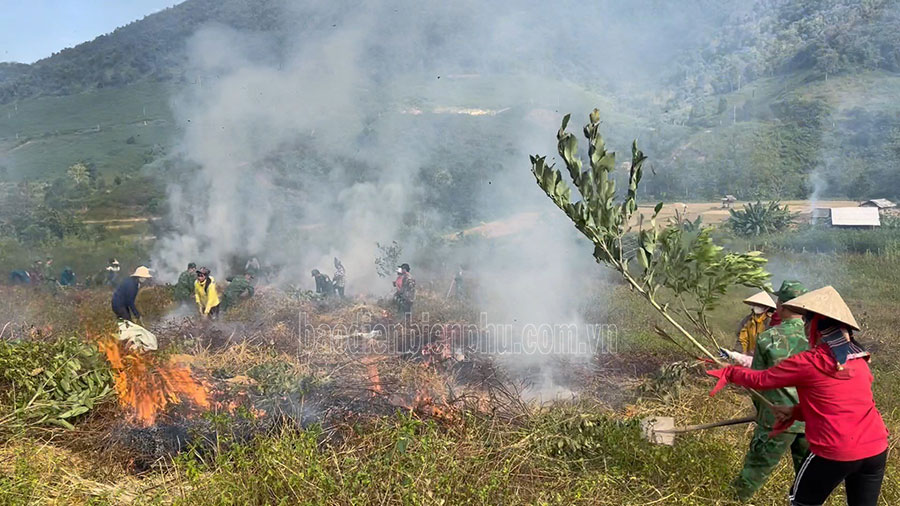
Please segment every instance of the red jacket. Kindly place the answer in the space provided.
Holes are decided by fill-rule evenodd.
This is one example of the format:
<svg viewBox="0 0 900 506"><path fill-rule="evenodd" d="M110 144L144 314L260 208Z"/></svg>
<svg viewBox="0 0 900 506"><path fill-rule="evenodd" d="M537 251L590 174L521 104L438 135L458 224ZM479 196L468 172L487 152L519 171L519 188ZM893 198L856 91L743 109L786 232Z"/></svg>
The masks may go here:
<svg viewBox="0 0 900 506"><path fill-rule="evenodd" d="M775 366L765 370L754 370L737 366L727 367L724 371L724 379L739 385L754 389L769 389L793 386L797 388L799 403L795 409L795 418L806 422L806 436L812 454L837 461L852 461L878 455L888 448L888 433L881 416L875 406L871 386L874 379L866 360L861 358L849 360L843 370L837 370L836 362L825 344L812 349L785 359Z"/></svg>

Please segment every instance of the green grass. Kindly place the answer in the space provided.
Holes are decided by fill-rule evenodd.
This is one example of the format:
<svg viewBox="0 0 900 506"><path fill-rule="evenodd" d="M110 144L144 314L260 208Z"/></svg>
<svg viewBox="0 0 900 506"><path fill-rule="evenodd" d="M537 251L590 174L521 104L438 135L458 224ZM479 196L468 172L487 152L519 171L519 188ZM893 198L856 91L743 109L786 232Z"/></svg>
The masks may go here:
<svg viewBox="0 0 900 506"><path fill-rule="evenodd" d="M0 446L0 495L13 502L117 504L129 499L135 504L342 504L583 504L619 505L674 504L691 505L734 504L728 484L738 471L750 436L744 426L679 436L675 447L654 446L640 439L638 421L648 415L674 416L679 425L739 417L751 410L748 398L731 388L711 400L706 393L713 383L696 370L688 370L683 389L660 383L657 389L636 390L653 376L645 366L632 376L630 364L665 362L686 357L648 331L657 318L625 286L599 281L583 300L581 312L588 321L610 321L620 328L619 352L607 366L598 366L594 381L627 400L612 407L606 403L598 386L598 399L589 394L577 402L536 409L512 419L472 413L448 424L421 420L403 413L344 425L336 439L317 429L302 431L284 429L238 445L229 440L227 426L217 451L183 454L170 465L137 478L110 464L98 465L88 450L72 451L58 439L47 442L40 434L19 436ZM860 340L874 352L875 394L878 407L893 434L900 430L900 370L893 341L900 318L896 314L900 273L889 258L875 255L805 255L781 253L770 257L775 284L787 277L796 277L813 288L833 283L841 292L864 327ZM52 294L17 288L0 299L0 319L21 313L38 326L55 324L62 333L82 327L110 325L107 291ZM757 505L783 505L793 472L786 458L751 503ZM738 301L749 293L736 289L711 316L715 327L728 336L747 308ZM166 312L168 298L164 288L143 292L138 303L151 320ZM881 504L900 502L899 456L891 455ZM473 308L448 308L441 318L466 318ZM263 356L245 351L230 356L232 362L242 356ZM835 494L828 506L841 504L844 496ZM438 302L425 297L422 302L437 309ZM630 365L611 372L618 361Z"/></svg>
<svg viewBox="0 0 900 506"><path fill-rule="evenodd" d="M104 174L131 173L152 160L150 153L156 145L168 146L173 138L173 123L169 106L169 87L158 83L142 83L121 88L96 90L88 93L57 97L44 97L0 106L0 157L12 180L62 177L68 167L78 161L93 163ZM130 144L125 141L134 136L135 142Z"/></svg>

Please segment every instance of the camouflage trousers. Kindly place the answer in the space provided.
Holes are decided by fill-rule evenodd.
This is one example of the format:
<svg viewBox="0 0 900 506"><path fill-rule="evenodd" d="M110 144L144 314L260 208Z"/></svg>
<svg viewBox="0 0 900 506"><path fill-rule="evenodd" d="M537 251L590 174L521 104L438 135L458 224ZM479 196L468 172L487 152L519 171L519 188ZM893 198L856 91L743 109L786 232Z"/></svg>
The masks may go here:
<svg viewBox="0 0 900 506"><path fill-rule="evenodd" d="M737 496L741 500L749 500L765 482L772 471L778 464L784 454L790 450L795 475L810 451L804 434L788 433L782 433L771 439L768 435L770 429L757 426L753 434L748 452L745 458L742 470L733 483Z"/></svg>

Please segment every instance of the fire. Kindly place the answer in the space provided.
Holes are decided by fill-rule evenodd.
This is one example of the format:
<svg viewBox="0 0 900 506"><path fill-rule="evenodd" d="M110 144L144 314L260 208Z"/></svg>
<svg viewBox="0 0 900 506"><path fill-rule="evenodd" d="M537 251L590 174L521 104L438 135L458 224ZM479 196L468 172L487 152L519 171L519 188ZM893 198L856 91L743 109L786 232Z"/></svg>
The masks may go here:
<svg viewBox="0 0 900 506"><path fill-rule="evenodd" d="M447 401L446 397L442 395L438 401L434 397L423 391L417 391L413 400L408 407L411 412L452 423L458 419L454 409Z"/></svg>
<svg viewBox="0 0 900 506"><path fill-rule="evenodd" d="M113 339L98 342L99 349L104 352L114 371L116 391L121 405L131 410L133 420L143 426L150 426L170 406L180 404L186 399L201 408L210 408L209 392L206 386L194 379L188 366L171 359L166 363L157 363L153 355L129 350L123 354L120 344Z"/></svg>
<svg viewBox="0 0 900 506"><path fill-rule="evenodd" d="M367 356L362 359L362 363L366 365L367 375L371 385L371 394L373 397L383 392L379 372L374 357Z"/></svg>

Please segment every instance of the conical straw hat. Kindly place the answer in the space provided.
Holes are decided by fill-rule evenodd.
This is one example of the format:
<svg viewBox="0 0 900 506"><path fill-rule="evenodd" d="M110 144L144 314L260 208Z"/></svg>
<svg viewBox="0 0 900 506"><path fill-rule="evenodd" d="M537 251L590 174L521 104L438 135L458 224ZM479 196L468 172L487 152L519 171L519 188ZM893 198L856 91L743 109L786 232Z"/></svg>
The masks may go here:
<svg viewBox="0 0 900 506"><path fill-rule="evenodd" d="M144 266L141 266L136 269L132 275L132 277L149 278L153 277L152 276L148 268Z"/></svg>
<svg viewBox="0 0 900 506"><path fill-rule="evenodd" d="M761 306L773 309L777 307L775 302L769 294L765 291L761 291L754 295L743 300L744 304Z"/></svg>
<svg viewBox="0 0 900 506"><path fill-rule="evenodd" d="M831 286L827 286L812 291L788 301L782 304L787 308L801 312L810 312L824 316L845 324L854 329L859 330L859 326L849 308L835 289Z"/></svg>

